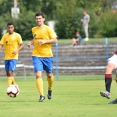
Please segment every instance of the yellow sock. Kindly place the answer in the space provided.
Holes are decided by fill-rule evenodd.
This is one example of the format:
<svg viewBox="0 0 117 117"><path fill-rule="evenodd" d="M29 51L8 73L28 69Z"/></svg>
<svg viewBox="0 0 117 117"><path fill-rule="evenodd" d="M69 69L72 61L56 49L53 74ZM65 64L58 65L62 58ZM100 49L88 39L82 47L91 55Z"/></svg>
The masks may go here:
<svg viewBox="0 0 117 117"><path fill-rule="evenodd" d="M7 84L9 87L11 85L13 81L13 77L8 77Z"/></svg>
<svg viewBox="0 0 117 117"><path fill-rule="evenodd" d="M43 82L42 78L36 78L36 85L38 90L41 96L42 94L44 97L43 88Z"/></svg>
<svg viewBox="0 0 117 117"><path fill-rule="evenodd" d="M14 79L14 77L12 77L12 84L17 85Z"/></svg>
<svg viewBox="0 0 117 117"><path fill-rule="evenodd" d="M54 77L53 74L51 78L47 78L48 84L48 90L52 90L52 86L54 81Z"/></svg>

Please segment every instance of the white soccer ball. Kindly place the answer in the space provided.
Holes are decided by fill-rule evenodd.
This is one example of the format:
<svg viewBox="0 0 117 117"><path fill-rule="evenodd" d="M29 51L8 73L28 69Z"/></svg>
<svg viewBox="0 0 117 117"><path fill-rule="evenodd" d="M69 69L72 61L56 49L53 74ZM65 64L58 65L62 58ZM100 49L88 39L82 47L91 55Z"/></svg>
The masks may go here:
<svg viewBox="0 0 117 117"><path fill-rule="evenodd" d="M7 87L6 92L8 96L14 98L18 96L20 91L17 85L11 85Z"/></svg>

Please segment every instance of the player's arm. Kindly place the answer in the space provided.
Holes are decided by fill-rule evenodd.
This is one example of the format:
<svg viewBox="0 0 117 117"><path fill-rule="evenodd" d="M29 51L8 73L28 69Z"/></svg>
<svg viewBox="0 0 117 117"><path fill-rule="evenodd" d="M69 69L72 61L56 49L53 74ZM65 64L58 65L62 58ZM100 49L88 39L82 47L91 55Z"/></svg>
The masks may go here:
<svg viewBox="0 0 117 117"><path fill-rule="evenodd" d="M18 35L18 39L17 37L18 41L19 46L18 49L13 51L12 54L16 54L15 55L21 50L24 48L24 44L23 44L21 35L19 34Z"/></svg>
<svg viewBox="0 0 117 117"><path fill-rule="evenodd" d="M32 47L30 46L34 45L34 39L36 36L36 34L34 34L33 39L30 43L29 41L27 45L29 46L27 47Z"/></svg>
<svg viewBox="0 0 117 117"><path fill-rule="evenodd" d="M24 48L24 44L22 43L21 43L18 49L12 52L14 53L11 53L16 55L20 50L22 50Z"/></svg>
<svg viewBox="0 0 117 117"><path fill-rule="evenodd" d="M4 35L0 41L0 50L3 48L4 44Z"/></svg>
<svg viewBox="0 0 117 117"><path fill-rule="evenodd" d="M39 40L38 43L39 45L44 44L53 44L57 42L57 38L52 38L54 39L46 40Z"/></svg>
<svg viewBox="0 0 117 117"><path fill-rule="evenodd" d="M53 29L52 30L49 26L48 31L48 32L50 39L48 40L41 40L41 38L38 42L39 45L44 44L53 44L57 42L57 36Z"/></svg>
<svg viewBox="0 0 117 117"><path fill-rule="evenodd" d="M24 44L22 43L21 43L18 49L18 52L24 48Z"/></svg>
<svg viewBox="0 0 117 117"><path fill-rule="evenodd" d="M0 46L0 51L2 49L3 45L1 43Z"/></svg>
<svg viewBox="0 0 117 117"><path fill-rule="evenodd" d="M30 46L34 45L34 39L30 42L29 41L27 45L29 46L27 47L32 47Z"/></svg>

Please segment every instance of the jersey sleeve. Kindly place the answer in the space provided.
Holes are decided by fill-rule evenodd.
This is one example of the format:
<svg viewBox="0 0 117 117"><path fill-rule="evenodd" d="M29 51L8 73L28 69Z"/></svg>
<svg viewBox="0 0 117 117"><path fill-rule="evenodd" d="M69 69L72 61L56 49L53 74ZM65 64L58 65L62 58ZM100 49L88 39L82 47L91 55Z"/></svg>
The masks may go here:
<svg viewBox="0 0 117 117"><path fill-rule="evenodd" d="M48 30L50 38L50 39L55 38L57 38L57 36L53 29L52 30L49 26Z"/></svg>
<svg viewBox="0 0 117 117"><path fill-rule="evenodd" d="M35 27L33 27L32 30L32 34L33 38L36 36L35 31Z"/></svg>
<svg viewBox="0 0 117 117"><path fill-rule="evenodd" d="M18 34L18 43L21 44L23 43L22 38L20 34Z"/></svg>

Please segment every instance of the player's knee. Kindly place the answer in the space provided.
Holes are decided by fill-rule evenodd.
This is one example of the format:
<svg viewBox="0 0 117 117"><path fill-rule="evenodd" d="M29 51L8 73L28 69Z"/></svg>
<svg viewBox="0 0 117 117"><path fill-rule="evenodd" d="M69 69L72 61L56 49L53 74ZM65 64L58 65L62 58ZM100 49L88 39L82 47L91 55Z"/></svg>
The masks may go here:
<svg viewBox="0 0 117 117"><path fill-rule="evenodd" d="M12 77L13 76L13 72L12 71L8 71L7 73L6 71L6 75L9 77Z"/></svg>
<svg viewBox="0 0 117 117"><path fill-rule="evenodd" d="M41 78L42 77L41 73L42 74L41 72L36 72L35 76L36 74L36 78Z"/></svg>
<svg viewBox="0 0 117 117"><path fill-rule="evenodd" d="M6 76L10 77L9 76L9 73L7 72L6 71Z"/></svg>
<svg viewBox="0 0 117 117"><path fill-rule="evenodd" d="M41 75L40 74L36 74L36 78L41 78Z"/></svg>
<svg viewBox="0 0 117 117"><path fill-rule="evenodd" d="M54 76L51 74L47 74L48 79L49 78L52 78Z"/></svg>
<svg viewBox="0 0 117 117"><path fill-rule="evenodd" d="M40 75L36 75L36 78L41 78L41 76Z"/></svg>
<svg viewBox="0 0 117 117"><path fill-rule="evenodd" d="M109 67L111 66L106 66L106 72L111 73L113 69L114 68Z"/></svg>

